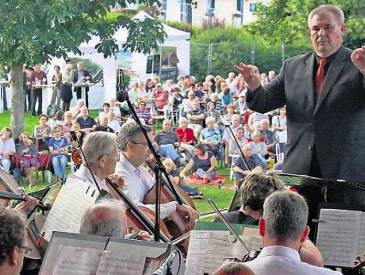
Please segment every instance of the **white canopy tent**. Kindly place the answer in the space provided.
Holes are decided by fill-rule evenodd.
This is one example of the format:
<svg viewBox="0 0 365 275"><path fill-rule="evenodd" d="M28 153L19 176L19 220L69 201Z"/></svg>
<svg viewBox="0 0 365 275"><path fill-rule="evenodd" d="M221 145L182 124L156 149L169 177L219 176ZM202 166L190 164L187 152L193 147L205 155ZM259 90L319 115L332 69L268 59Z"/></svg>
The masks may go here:
<svg viewBox="0 0 365 275"><path fill-rule="evenodd" d="M99 53L95 50L95 46L99 41L98 37L94 36L87 42L82 43L79 47L81 55L68 54L70 58L84 59L93 63L103 71L103 80L90 88L89 95L89 107L92 109L101 108L102 103L115 96L117 76L117 72L119 68L123 69L125 74L128 74L132 80L145 80L153 75L147 72L147 67L148 60L151 60L151 56L160 55L165 47L173 51L176 57L175 62L177 69L179 75L188 75L190 72L190 33L181 31L162 23L166 36L165 42L161 45L160 50L146 54L131 52L120 52L115 56L108 58L104 58L103 54ZM121 28L113 35L119 45L121 45L126 41L128 34L127 29ZM142 11L132 18L135 19L143 20L150 15ZM58 64L63 69L65 61L60 59L55 58L52 62L53 65ZM75 95L73 101L77 100ZM159 69L161 64L158 64Z"/></svg>

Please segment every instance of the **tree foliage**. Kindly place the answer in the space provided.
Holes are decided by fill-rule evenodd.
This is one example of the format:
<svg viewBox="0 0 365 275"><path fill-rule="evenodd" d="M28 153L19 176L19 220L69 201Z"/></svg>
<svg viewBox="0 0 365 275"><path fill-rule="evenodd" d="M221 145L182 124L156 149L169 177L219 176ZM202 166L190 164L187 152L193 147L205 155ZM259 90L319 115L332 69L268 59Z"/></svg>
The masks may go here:
<svg viewBox="0 0 365 275"><path fill-rule="evenodd" d="M67 52L79 53L78 46L83 42L89 41L93 35L99 36L100 42L95 46L98 52L103 53L105 57L110 56L120 48L144 53L149 52L164 41L165 35L161 23L156 19L147 19L143 21L131 20L130 16L121 14L116 20L110 20L107 16L110 11L110 7L116 3L124 5L126 0L32 0L0 0L0 14L1 18L0 23L0 64L9 66L13 73L12 85L13 112L18 115L13 117L18 127L14 130L18 135L22 127L24 113L19 102L23 103L23 92L20 88L23 78L19 78L21 68L23 64L43 63L54 57L66 57ZM121 27L127 28L129 34L125 44L119 46L113 36L116 30ZM159 0L139 0L139 3L147 5L159 5Z"/></svg>
<svg viewBox="0 0 365 275"><path fill-rule="evenodd" d="M317 6L329 3L337 5L343 9L345 14L347 30L346 45L351 48L359 47L365 40L365 1L351 0L334 0L330 1L326 0L272 0L268 6L259 3L256 15L259 19L250 27L250 33L262 36L269 41L273 43L277 43L282 41L286 44L292 44L299 39L308 38L308 30L307 17L311 10Z"/></svg>

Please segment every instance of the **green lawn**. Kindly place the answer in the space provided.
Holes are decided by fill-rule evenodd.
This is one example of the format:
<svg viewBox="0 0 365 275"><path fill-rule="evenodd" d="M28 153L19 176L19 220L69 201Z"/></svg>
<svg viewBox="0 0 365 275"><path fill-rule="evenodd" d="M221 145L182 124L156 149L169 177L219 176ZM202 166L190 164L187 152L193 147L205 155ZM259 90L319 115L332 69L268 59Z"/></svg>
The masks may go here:
<svg viewBox="0 0 365 275"><path fill-rule="evenodd" d="M213 199L213 200L218 206L221 209L227 208L229 204L234 193L234 190L224 188L227 187L232 186L232 182L228 180L229 169L225 168L218 168L218 175L226 175L226 180L223 187L219 188L215 185L193 185L194 187L198 187L205 197ZM35 126L38 125L38 117L32 117L30 113L26 113L24 127L25 125L25 131L32 134ZM196 204L198 211L202 214L214 211L210 206L207 201L199 199L195 199L194 202ZM33 177L36 184L34 188L30 188L26 185L25 187L26 191L35 191L42 188L47 184L42 181L42 173L38 171L38 176L34 175ZM0 129L10 126L10 112L0 113ZM91 116L96 117L98 112L94 110L90 111ZM51 178L54 180L54 177Z"/></svg>

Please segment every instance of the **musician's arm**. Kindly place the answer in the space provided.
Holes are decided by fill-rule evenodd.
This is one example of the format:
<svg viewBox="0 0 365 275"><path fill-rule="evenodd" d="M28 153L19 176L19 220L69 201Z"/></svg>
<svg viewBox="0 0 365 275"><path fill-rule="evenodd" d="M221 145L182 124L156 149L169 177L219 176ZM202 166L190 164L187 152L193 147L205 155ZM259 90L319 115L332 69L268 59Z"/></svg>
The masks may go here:
<svg viewBox="0 0 365 275"><path fill-rule="evenodd" d="M308 239L306 239L302 244L299 252L300 256L300 257L302 261L312 265L323 267L323 265L324 265L322 256L318 248Z"/></svg>

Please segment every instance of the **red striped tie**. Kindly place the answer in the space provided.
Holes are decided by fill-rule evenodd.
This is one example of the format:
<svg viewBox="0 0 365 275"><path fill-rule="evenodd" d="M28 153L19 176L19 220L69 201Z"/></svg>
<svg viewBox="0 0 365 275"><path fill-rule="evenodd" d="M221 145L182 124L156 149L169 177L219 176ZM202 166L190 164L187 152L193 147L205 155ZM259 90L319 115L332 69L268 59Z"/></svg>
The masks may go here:
<svg viewBox="0 0 365 275"><path fill-rule="evenodd" d="M324 81L325 79L325 68L326 62L327 62L325 58L320 58L320 61L319 66L317 70L316 77L316 88L317 96L319 96L323 88Z"/></svg>

